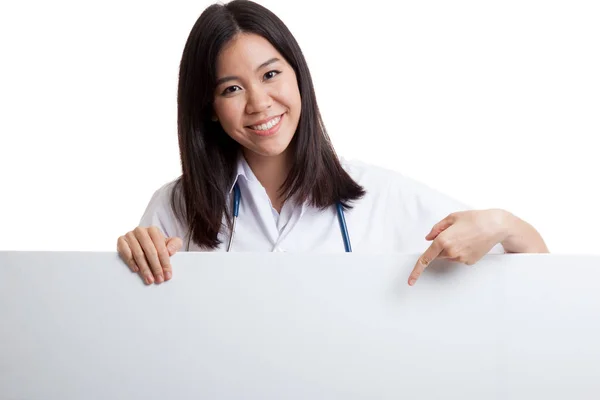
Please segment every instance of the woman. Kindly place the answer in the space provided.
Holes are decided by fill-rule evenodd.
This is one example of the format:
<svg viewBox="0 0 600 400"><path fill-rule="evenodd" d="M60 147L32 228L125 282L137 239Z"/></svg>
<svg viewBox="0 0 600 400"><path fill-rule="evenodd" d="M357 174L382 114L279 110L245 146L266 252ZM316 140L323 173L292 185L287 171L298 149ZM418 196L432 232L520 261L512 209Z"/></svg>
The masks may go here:
<svg viewBox="0 0 600 400"><path fill-rule="evenodd" d="M183 175L155 192L137 228L118 239L117 251L134 272L139 272L146 284L159 283L172 278L170 257L181 249L197 251L256 251L333 252L338 251L422 253L408 279L411 286L434 258L445 258L471 265L490 252L548 252L545 243L533 227L504 210L473 210L423 185L391 171L359 163L339 160L332 146L319 112L309 69L297 42L282 21L267 9L251 1L236 0L224 5L213 4L203 12L192 29L181 59L178 92L178 133ZM239 200L239 212L234 224L233 212L235 200Z"/></svg>

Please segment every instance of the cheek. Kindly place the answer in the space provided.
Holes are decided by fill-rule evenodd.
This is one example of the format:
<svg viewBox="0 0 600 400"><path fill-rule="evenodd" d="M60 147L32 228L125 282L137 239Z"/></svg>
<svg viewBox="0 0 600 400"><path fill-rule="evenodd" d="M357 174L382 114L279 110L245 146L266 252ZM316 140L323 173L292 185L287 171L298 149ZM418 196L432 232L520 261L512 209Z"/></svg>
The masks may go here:
<svg viewBox="0 0 600 400"><path fill-rule="evenodd" d="M215 112L221 124L225 131L229 133L241 124L242 115L243 111L243 104L237 99L227 99L227 101L215 102L214 106Z"/></svg>
<svg viewBox="0 0 600 400"><path fill-rule="evenodd" d="M295 80L294 79L294 84L292 89L290 92L290 99L291 107L295 108L297 113L299 114L301 110L301 97L300 93L299 88Z"/></svg>
<svg viewBox="0 0 600 400"><path fill-rule="evenodd" d="M279 93L281 101L285 106L289 108L292 113L297 114L300 112L301 103L301 99L299 91L297 86L294 81L292 84L289 84L282 87Z"/></svg>

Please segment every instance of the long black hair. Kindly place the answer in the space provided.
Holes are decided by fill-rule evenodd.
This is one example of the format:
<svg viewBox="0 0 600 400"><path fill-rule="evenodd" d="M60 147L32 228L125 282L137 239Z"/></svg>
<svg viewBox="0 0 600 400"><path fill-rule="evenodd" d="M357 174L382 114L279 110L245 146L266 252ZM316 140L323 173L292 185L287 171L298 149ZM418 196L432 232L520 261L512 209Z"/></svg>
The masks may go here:
<svg viewBox="0 0 600 400"><path fill-rule="evenodd" d="M222 48L239 33L253 33L266 38L294 69L301 98L301 113L296 131L290 144L293 156L293 165L280 191L286 201L292 197L299 202L308 202L313 206L322 209L340 202L346 210L351 207L350 201L360 199L366 192L344 170L334 150L320 115L310 73L306 61L296 40L282 21L272 12L260 5L248 0L235 0L225 4L213 4L202 13L191 30L184 49L180 65L178 91L178 135L182 174L177 180L172 192L171 205L176 216L188 227L191 240L202 247L214 249L221 244L217 236L222 227L223 215L227 216L227 225L231 228L232 221L230 208L227 202L229 191L234 181L240 145L228 136L219 123L212 120L214 95L216 80L216 60Z"/></svg>

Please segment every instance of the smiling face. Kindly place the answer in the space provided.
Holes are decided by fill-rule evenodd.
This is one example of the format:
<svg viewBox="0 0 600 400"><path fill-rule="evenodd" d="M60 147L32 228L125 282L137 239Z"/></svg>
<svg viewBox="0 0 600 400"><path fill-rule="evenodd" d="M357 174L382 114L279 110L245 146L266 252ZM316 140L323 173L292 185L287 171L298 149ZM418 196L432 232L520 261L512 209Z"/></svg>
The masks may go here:
<svg viewBox="0 0 600 400"><path fill-rule="evenodd" d="M283 156L293 137L297 127L301 111L301 100L295 72L280 53L264 38L258 35L242 33L238 35L223 48L217 59L217 83L214 94L214 112L225 132L243 147L246 157L255 158Z"/></svg>

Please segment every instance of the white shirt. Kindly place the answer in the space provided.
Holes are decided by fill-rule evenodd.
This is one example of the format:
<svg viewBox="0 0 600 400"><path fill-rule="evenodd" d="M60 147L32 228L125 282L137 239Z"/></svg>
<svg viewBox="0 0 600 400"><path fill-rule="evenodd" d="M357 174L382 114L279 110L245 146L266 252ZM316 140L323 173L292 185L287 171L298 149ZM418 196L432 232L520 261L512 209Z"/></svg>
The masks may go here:
<svg viewBox="0 0 600 400"><path fill-rule="evenodd" d="M352 203L353 209L345 211L345 218L353 252L368 252L373 253L386 252L423 253L431 243L424 238L434 225L451 213L471 208L425 185L393 171L359 162L342 160L342 165L352 178L366 190L366 196ZM273 208L265 189L255 176L244 158L240 157L238 164L237 177L241 193L240 207L231 252L345 252L344 245L336 210L334 206L322 211L308 205L296 206L290 201L284 203L280 214ZM157 226L166 237L181 237L184 242L183 251L187 250L188 230L180 221L176 220L170 205L171 194L175 181L171 181L157 190L151 199L140 222L141 227ZM218 236L222 243L216 251L226 251L230 233L224 228ZM206 251L192 242L189 251ZM499 244L492 249L491 253L505 253Z"/></svg>

